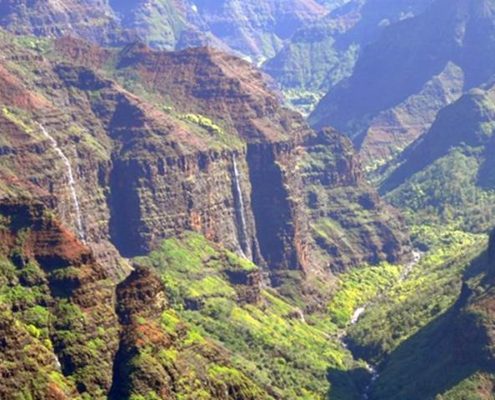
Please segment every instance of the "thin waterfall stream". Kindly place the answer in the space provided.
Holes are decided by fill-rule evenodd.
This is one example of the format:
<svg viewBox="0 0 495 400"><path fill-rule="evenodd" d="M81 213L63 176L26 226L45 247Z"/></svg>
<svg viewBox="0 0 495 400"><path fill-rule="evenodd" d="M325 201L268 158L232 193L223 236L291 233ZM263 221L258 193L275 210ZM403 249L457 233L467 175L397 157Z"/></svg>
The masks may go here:
<svg viewBox="0 0 495 400"><path fill-rule="evenodd" d="M58 155L62 161L65 167L66 171L66 175L67 183L75 212L76 220L76 228L78 236L84 243L85 237L82 221L81 211L76 189L76 183L70 161L66 155L62 151L54 137L48 132L42 124L38 123L39 126L43 134L49 141L52 148Z"/></svg>
<svg viewBox="0 0 495 400"><path fill-rule="evenodd" d="M247 228L243 195L240 184L240 176L237 165L235 153L233 156L234 187L234 191L236 207L236 213L238 221L238 229L239 243L241 247L242 254L246 256L249 251L248 239Z"/></svg>

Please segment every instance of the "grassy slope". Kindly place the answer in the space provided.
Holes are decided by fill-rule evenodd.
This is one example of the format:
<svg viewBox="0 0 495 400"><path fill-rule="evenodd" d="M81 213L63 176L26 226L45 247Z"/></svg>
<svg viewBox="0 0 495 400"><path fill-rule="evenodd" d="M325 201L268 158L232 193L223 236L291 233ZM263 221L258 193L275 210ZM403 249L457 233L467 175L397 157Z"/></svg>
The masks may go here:
<svg viewBox="0 0 495 400"><path fill-rule="evenodd" d="M253 273L257 267L233 254L224 250L195 234L189 234L180 239L166 240L159 249L146 258L141 259L137 262L153 265L160 272L172 302L179 316L198 328L201 334L220 342L231 351L234 364L242 371L264 386L270 387L274 394L286 399L310 399L323 398L328 389L326 374L329 367L347 369L352 363L350 356L335 336L330 335L338 328L325 316L309 316L306 322L299 308L268 288L261 289L260 301L254 304L242 304L237 301L239 288L230 282L226 274L227 270L242 270Z"/></svg>
<svg viewBox="0 0 495 400"><path fill-rule="evenodd" d="M459 294L463 272L471 259L483 249L485 242L485 236L469 234L459 231L446 231L425 226L415 229L416 243L422 247L429 246L430 250L426 253L404 281L400 281L388 288L387 292L371 307L367 311L356 325L349 330L349 337L356 350L357 354L375 362L379 362L405 340L440 315L454 303Z"/></svg>
<svg viewBox="0 0 495 400"><path fill-rule="evenodd" d="M403 184L391 192L387 194L387 198L394 205L403 209L411 222L418 224L426 220L434 221L438 224L445 224L454 223L462 229L479 232L491 227L495 218L495 192L492 187L487 187L480 184L479 179L480 168L483 162L482 149L470 148L458 148L450 152L410 178Z"/></svg>
<svg viewBox="0 0 495 400"><path fill-rule="evenodd" d="M339 340L347 329L349 339L358 356L378 362L449 308L458 296L463 272L468 260L485 244L484 236L454 231L442 232L429 227L415 229L416 244L429 249L422 260L403 281L404 266L385 264L373 267L362 267L339 277L335 295L324 310L303 316L299 306L267 288L262 289L259 302L252 304L239 303L239 288L229 280L226 272L233 269L255 272L258 267L208 242L199 235L189 234L179 239L171 239L164 242L159 250L136 262L151 265L160 272L177 315L198 329L200 335L220 342L231 351L234 365L248 376L277 395L287 399L324 398L327 390L331 399L355 399L365 385L367 375L364 363L354 361ZM355 309L369 303L367 311L356 325L349 326ZM325 384L327 375L331 384Z"/></svg>

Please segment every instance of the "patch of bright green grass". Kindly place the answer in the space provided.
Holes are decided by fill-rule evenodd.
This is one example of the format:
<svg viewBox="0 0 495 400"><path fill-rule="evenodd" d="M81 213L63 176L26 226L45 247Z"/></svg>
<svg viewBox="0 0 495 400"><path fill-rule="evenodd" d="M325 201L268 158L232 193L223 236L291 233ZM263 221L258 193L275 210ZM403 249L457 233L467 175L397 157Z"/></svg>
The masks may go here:
<svg viewBox="0 0 495 400"><path fill-rule="evenodd" d="M270 387L280 397L286 399L323 399L330 387L327 378L328 368L346 369L353 365L352 358L337 337L338 328L330 320L328 315L308 316L308 322L298 306L271 289L260 289L261 302L254 304L238 304L236 296L236 286L230 282L226 271L237 270L252 274L257 268L254 264L204 239L201 235L191 233L179 238L166 240L155 253L138 261L150 264L160 271L170 302L176 310L162 314L162 326L170 333L177 331L181 319L194 329L188 333L186 342L194 343L198 337L213 339L226 347L230 352L234 371L219 367L209 368L213 378L228 375L233 379L240 371L262 386ZM191 298L200 299L193 308L188 308L188 302ZM318 319L318 324L311 322Z"/></svg>
<svg viewBox="0 0 495 400"><path fill-rule="evenodd" d="M378 266L370 266L357 269L339 276L340 286L328 307L329 313L333 322L342 328L348 324L357 308L363 306L371 300L376 299L379 294L386 289L394 284L400 278L402 267L400 266L383 263Z"/></svg>

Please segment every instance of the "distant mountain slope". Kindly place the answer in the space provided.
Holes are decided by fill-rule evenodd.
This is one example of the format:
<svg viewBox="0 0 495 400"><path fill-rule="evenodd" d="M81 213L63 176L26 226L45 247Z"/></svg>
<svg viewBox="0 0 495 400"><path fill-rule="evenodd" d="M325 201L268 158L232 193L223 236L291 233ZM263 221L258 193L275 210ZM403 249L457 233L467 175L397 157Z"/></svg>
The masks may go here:
<svg viewBox="0 0 495 400"><path fill-rule="evenodd" d="M271 0L267 1L209 0L136 0L128 1L106 0L65 0L45 2L39 1L0 4L0 25L13 33L55 37L72 35L106 45L118 45L137 40L155 48L173 50L208 45L248 59L258 65L268 61L264 69L279 82L289 98L295 98L294 105L303 110L305 101L309 110L324 92L351 73L360 50L366 44L375 39L386 25L419 13L431 0L401 0L392 4L378 0L327 1L303 0ZM292 89L298 93L286 93Z"/></svg>
<svg viewBox="0 0 495 400"><path fill-rule="evenodd" d="M474 89L454 103L441 111L429 131L402 154L397 165L382 184L381 190L392 203L410 211L410 216L416 218L437 218L442 222L456 221L466 229L479 231L489 229L495 225L495 181L493 175L494 167L493 156L495 149L495 86L491 85L483 89Z"/></svg>
<svg viewBox="0 0 495 400"><path fill-rule="evenodd" d="M290 37L298 28L326 14L326 9L313 0L270 0L261 2L257 0L199 0L191 4L191 8L197 11L197 16L191 17L191 21L200 20L199 29L205 26L212 35L220 40L234 50L242 54L249 56L257 63L274 55L281 47L284 41Z"/></svg>
<svg viewBox="0 0 495 400"><path fill-rule="evenodd" d="M154 47L170 50L209 44L232 51L258 62L273 56L290 36L300 27L324 15L328 10L313 0L272 0L266 1L250 0L246 1L232 0L150 0L117 1L113 0L90 0L36 1L6 2L0 3L0 25L15 33L57 37L64 35L74 35L103 44L117 44L132 40L139 40Z"/></svg>
<svg viewBox="0 0 495 400"><path fill-rule="evenodd" d="M424 13L391 26L385 30L378 40L367 47L362 54L351 77L340 84L323 99L311 117L313 126L333 125L354 138L368 164L376 164L390 158L428 130L438 111L461 96L462 92L486 82L495 72L495 58L493 50L495 43L495 3L491 0L436 0Z"/></svg>
<svg viewBox="0 0 495 400"><path fill-rule="evenodd" d="M53 0L20 0L18 1L1 1L0 6L0 26L16 34L57 37L64 35L77 35L96 42L121 42L121 29L107 0L65 0L61 1Z"/></svg>
<svg viewBox="0 0 495 400"><path fill-rule="evenodd" d="M285 90L292 90L327 91L342 79L347 77L351 74L356 61L362 48L376 39L385 27L400 20L412 17L425 9L434 0L399 0L394 2L378 0L353 0L336 8L330 13L314 23L305 25L293 35L281 51L264 65L264 70L275 78Z"/></svg>

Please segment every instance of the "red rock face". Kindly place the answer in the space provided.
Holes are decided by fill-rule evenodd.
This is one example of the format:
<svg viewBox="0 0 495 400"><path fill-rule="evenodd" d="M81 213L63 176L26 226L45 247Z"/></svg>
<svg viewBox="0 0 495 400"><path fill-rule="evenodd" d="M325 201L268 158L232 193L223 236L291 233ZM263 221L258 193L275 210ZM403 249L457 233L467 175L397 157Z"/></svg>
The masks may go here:
<svg viewBox="0 0 495 400"><path fill-rule="evenodd" d="M62 39L55 42L54 52L43 58L35 52L4 44L2 49L15 65L20 56L29 67L39 58L36 71L31 74L21 74L5 64L5 69L18 80L15 87L40 99L21 102L5 97L12 104L0 117L6 128L6 144L0 153L9 185L2 196L18 193L44 198L69 227L76 227L76 215L63 162L34 121L40 122L62 150L72 166L84 233L95 255L115 278L124 275L126 270L117 253L129 257L147 253L164 238L172 237L188 230L196 231L234 251L242 250L250 258L275 270L298 269L308 272L319 270L322 264L315 261L315 246L311 230L305 189L307 185L346 186L351 191L360 184L359 164L347 148L331 137L324 140L311 131L299 115L282 107L257 70L244 61L207 48L172 53L154 52L143 46L131 46L118 52L100 49L75 39ZM334 167L317 171L309 177L301 173L301 165L307 157L313 157L311 147L319 142L332 153L345 153ZM376 260L399 255L403 239L389 240L390 233L383 243L376 243L379 249L392 242L389 250L375 252L366 258Z"/></svg>
<svg viewBox="0 0 495 400"><path fill-rule="evenodd" d="M135 323L138 317L153 319L158 318L165 309L167 302L164 291L165 289L163 284L158 276L154 274L151 270L143 267L137 267L124 282L118 285L117 290L117 301L118 307L117 312L119 316L121 323L125 325Z"/></svg>
<svg viewBox="0 0 495 400"><path fill-rule="evenodd" d="M67 376L73 376L79 391L95 395L101 391L109 390L112 378L111 370L118 343L118 326L113 304L113 289L104 267L98 264L89 248L80 242L74 234L66 229L49 213L44 205L38 202L19 200L0 200L0 214L2 223L0 231L1 246L0 254L3 259L12 262L19 272L18 278L11 277L8 285L13 285L25 291L34 290L38 295L32 300L19 299L9 306L17 319L17 312L36 306L53 317L47 321L50 341L53 345L53 349L45 347L39 342L30 343L29 347L37 346L36 357L46 357L44 364L28 373L32 376L38 373L43 376L45 369L61 370ZM74 394L53 382L46 387L46 398L62 399L73 398ZM90 354L83 351L82 346L92 340L103 340L107 345ZM8 352L23 352L23 345L13 343L5 343L4 350ZM94 367L102 369L101 374L97 377L81 374L83 370ZM9 382L22 382L22 371L16 371L8 378L7 387ZM13 327L8 325L1 328L4 333ZM80 313L80 318L74 322L75 312ZM13 326L22 331L22 323ZM2 390L9 390L2 386ZM9 305L8 300L4 305Z"/></svg>
<svg viewBox="0 0 495 400"><path fill-rule="evenodd" d="M10 399L21 391L33 393L33 399L71 399L82 396L98 399L119 399L129 397L130 393L148 393L153 390L164 398L175 397L186 391L194 384L218 399L255 399L268 397L249 378L240 372L236 382L220 382L211 378L207 372L211 366L231 366L228 352L222 347L207 340L191 345L187 343L190 328L176 317L177 323L173 330L165 329L161 321L163 312L167 311L167 296L161 279L150 269L138 266L127 278L117 285L112 282L102 266L97 263L91 251L57 221L42 203L20 200L0 200L0 256L2 263L0 282L5 286L3 294L15 289L20 296L5 296L0 303L0 334L1 366L0 398ZM229 276L235 286L241 304L259 302L261 280L260 271L228 270ZM177 356L168 363L158 355L168 350ZM36 324L44 326L39 329L27 321L34 311L38 319ZM36 380L36 388L30 386Z"/></svg>
<svg viewBox="0 0 495 400"><path fill-rule="evenodd" d="M0 205L0 213L9 217L12 231L2 231L3 238L2 242L4 251L8 252L12 251L14 247L18 245L15 240L17 233L25 229L29 229L27 236L23 238L21 251L24 257L43 261L43 265L50 269L51 265L58 266L78 265L94 263L95 261L89 249L80 242L73 233L63 228L60 224L55 221L45 218L44 213L44 207L40 204L20 204L15 201L3 201Z"/></svg>
<svg viewBox="0 0 495 400"><path fill-rule="evenodd" d="M174 103L184 112L211 116L215 121L219 121L247 144L248 149L246 155L240 154L239 161L247 190L244 196L247 202L250 235L256 229L251 252L255 260L263 265L265 261L274 269L299 269L305 266L309 268L311 264L311 241L303 202L294 200L302 190L301 176L293 173L301 154L303 138L312 134L300 116L280 107L278 100L269 90L259 72L243 61L210 49L189 50L174 54L151 52L143 47L132 47L124 52L120 63L121 67L137 69L149 90L173 98Z"/></svg>

